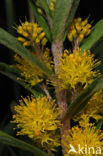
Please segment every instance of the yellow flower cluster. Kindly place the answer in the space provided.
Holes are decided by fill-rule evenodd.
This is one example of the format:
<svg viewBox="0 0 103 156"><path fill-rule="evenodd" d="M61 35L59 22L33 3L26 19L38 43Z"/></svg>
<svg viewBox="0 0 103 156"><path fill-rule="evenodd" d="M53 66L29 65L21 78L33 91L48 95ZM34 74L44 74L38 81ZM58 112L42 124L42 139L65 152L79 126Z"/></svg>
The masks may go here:
<svg viewBox="0 0 103 156"><path fill-rule="evenodd" d="M23 43L23 46L33 46L34 43L36 43L36 45L40 45L40 43L43 47L47 42L47 40L45 34L46 33L44 33L42 28L38 26L38 24L32 22L30 23L26 21L25 23L22 23L22 25L18 26L17 31L19 34L23 36L24 37L18 37L17 40Z"/></svg>
<svg viewBox="0 0 103 156"><path fill-rule="evenodd" d="M95 77L99 75L99 72L95 70L92 69L96 68L94 67L100 63L101 62L99 62L93 58L95 56L89 52L91 51L85 51L85 49L81 55L81 53L80 49L76 49L78 50L74 50L74 53L69 53L69 51L67 50L64 51L63 57L60 64L59 65L60 68L56 70L58 70L58 78L60 81L60 85L62 89L69 89L67 88L71 86L71 88L75 89L75 87L79 84L77 83L82 83L80 84L85 85L85 87L92 82Z"/></svg>
<svg viewBox="0 0 103 156"><path fill-rule="evenodd" d="M103 152L103 132L99 130L95 131L95 127L96 128L94 125L89 123L89 117L88 117L84 115L82 117L82 121L80 122L79 123L81 127L75 126L71 128L67 133L66 131L65 141L64 139L63 144L65 148L65 155L63 156L76 156L80 155L81 156L85 155L88 156L93 156L93 155L97 156L96 152ZM78 153L72 152L69 153L69 152L71 149L70 145L72 145L76 151ZM89 150L89 148L94 148L94 151L93 149ZM79 151L79 149L82 149L82 151ZM98 147L99 148L98 150L100 151L97 151L97 149Z"/></svg>
<svg viewBox="0 0 103 156"><path fill-rule="evenodd" d="M43 71L37 66L33 64L27 60L21 57L16 54L14 57L15 61L17 62L16 67L21 71L21 75L25 80L27 82L33 86L38 83L42 82L45 78L45 75ZM46 66L51 70L53 69L53 62L51 57L50 56L50 51L47 47L45 51L43 54L43 60Z"/></svg>
<svg viewBox="0 0 103 156"><path fill-rule="evenodd" d="M77 39L80 44L84 38L84 37L88 36L91 32L91 26L92 25L88 24L88 20L86 18L83 22L81 18L77 18L76 20L75 18L71 24L68 35L68 40L71 42L75 42Z"/></svg>
<svg viewBox="0 0 103 156"><path fill-rule="evenodd" d="M49 5L50 10L53 11L54 11L56 2L56 0L50 0Z"/></svg>
<svg viewBox="0 0 103 156"><path fill-rule="evenodd" d="M87 114L86 115L95 119L98 120L101 118L100 111L102 114L103 110L103 90L102 89L100 90L99 91L95 93L86 106L79 116L76 116L75 119L78 120L81 118L83 114Z"/></svg>
<svg viewBox="0 0 103 156"><path fill-rule="evenodd" d="M13 117L13 122L16 123L17 123L17 128L20 129L17 133L17 135L26 135L30 138L38 143L39 143L44 147L45 147L45 143L51 150L55 150L54 148L60 145L60 144L59 140L60 138L59 134L56 134L57 129L61 127L61 124L58 118L60 114L60 112L56 109L56 105L54 100L48 100L47 97L42 97L34 98L33 96L30 98L24 98L21 100L20 101L20 105L15 106L14 109L16 112L15 116L14 114Z"/></svg>

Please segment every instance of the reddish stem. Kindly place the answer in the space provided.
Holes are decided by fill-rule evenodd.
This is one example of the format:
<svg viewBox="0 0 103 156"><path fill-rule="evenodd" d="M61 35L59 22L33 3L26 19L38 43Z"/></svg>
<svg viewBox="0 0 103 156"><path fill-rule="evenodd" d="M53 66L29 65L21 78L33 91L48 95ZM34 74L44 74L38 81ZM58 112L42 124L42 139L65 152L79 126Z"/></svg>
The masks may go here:
<svg viewBox="0 0 103 156"><path fill-rule="evenodd" d="M52 51L54 58L55 72L58 76L59 65L61 61L62 57L63 44L62 39L58 40L57 39L56 43L53 43L52 46ZM64 116L67 110L67 105L66 90L62 90L60 91L58 90L58 86L55 88L56 90L57 103L59 107L62 111L62 112L60 116L60 119L61 121ZM62 150L64 156L65 154L64 150L65 148L62 143L65 139L65 138L64 136L66 131L70 129L70 120L66 120L61 124L63 124L60 130L61 136L61 138Z"/></svg>
<svg viewBox="0 0 103 156"><path fill-rule="evenodd" d="M79 38L78 36L75 42L74 41L73 53L74 54L75 54L74 50L76 50L79 46Z"/></svg>
<svg viewBox="0 0 103 156"><path fill-rule="evenodd" d="M41 86L41 87L47 96L49 100L50 98L51 100L51 97L48 90L46 85L43 83Z"/></svg>

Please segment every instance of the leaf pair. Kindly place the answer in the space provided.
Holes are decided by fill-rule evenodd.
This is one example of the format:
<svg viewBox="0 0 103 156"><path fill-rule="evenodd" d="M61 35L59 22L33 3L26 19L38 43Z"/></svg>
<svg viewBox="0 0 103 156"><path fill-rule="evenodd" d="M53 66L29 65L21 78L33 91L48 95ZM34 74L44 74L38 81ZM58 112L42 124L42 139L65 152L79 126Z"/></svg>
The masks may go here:
<svg viewBox="0 0 103 156"><path fill-rule="evenodd" d="M59 40L59 38L63 40L64 40L67 34L67 32L69 28L69 26L75 15L75 13L79 4L80 0L57 0L56 3L56 7L54 13L53 23L52 30L52 38L54 43L58 38Z"/></svg>
<svg viewBox="0 0 103 156"><path fill-rule="evenodd" d="M38 13L37 8L35 4L34 2L33 4L33 0L28 0L30 5L32 8L34 12L34 14L39 24L43 29L46 34L47 37L49 41L53 41L54 42L59 38L61 38L63 40L65 39L69 26L74 17L76 11L79 4L80 0L56 0L56 4L53 16L52 18L51 15L49 7L46 0L40 0L39 2L44 10L45 10L47 17L49 16L49 20L47 19L46 21L45 18L43 16Z"/></svg>

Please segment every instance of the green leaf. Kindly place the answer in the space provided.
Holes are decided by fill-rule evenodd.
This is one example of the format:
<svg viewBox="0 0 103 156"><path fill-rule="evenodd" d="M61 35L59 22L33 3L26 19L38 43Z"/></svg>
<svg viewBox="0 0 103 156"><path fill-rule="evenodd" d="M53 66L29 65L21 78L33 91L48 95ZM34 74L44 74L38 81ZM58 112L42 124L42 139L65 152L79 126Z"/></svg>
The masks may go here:
<svg viewBox="0 0 103 156"><path fill-rule="evenodd" d="M31 53L17 41L15 37L14 37L10 34L1 28L0 29L0 43L4 45L12 50L20 55L24 58L29 60L31 62L36 65L41 69L48 75L50 76L50 75L54 73L48 69L46 65L44 65L44 63L40 61Z"/></svg>
<svg viewBox="0 0 103 156"><path fill-rule="evenodd" d="M97 130L101 128L103 124L103 119L99 119L99 121L98 122L95 130Z"/></svg>
<svg viewBox="0 0 103 156"><path fill-rule="evenodd" d="M7 123L8 115L6 116L5 117L1 123L0 124L0 129L3 130L3 131L13 135L14 130L13 132L14 124L10 123ZM0 155L4 155L4 151L5 153L6 152L6 154L5 154L6 156L8 151L7 150L5 151L6 148L6 146L5 145L0 143Z"/></svg>
<svg viewBox="0 0 103 156"><path fill-rule="evenodd" d="M28 151L32 153L36 156L48 156L47 153L44 152L36 147L25 142L15 138L9 135L8 134L1 131L0 132L0 142L4 144L9 145L13 147L16 147L26 151Z"/></svg>
<svg viewBox="0 0 103 156"><path fill-rule="evenodd" d="M38 14L37 7L33 2L32 0L28 0L29 4L33 10L35 17L38 23L43 29L46 35L46 37L47 37L50 42L51 40L51 35L49 27L47 22L45 18L39 13ZM43 0L43 1L44 1L45 0ZM43 3L43 2L42 1L42 3Z"/></svg>
<svg viewBox="0 0 103 156"><path fill-rule="evenodd" d="M80 47L83 52L84 48L86 50L90 50L95 51L95 49L99 46L101 45L99 44L103 44L103 19L101 19L92 29L92 33L85 39L84 40L82 43Z"/></svg>
<svg viewBox="0 0 103 156"><path fill-rule="evenodd" d="M5 0L5 7L6 19L7 27L8 31L13 33L13 27L12 29L15 19L15 13L13 4L13 0Z"/></svg>
<svg viewBox="0 0 103 156"><path fill-rule="evenodd" d="M76 97L74 101L68 106L68 109L66 114L63 120L65 120L67 118L72 118L76 113L77 115L78 110L81 111L85 106L89 100L93 95L93 94L99 90L99 89L103 88L103 76L101 76L101 77L97 79L93 82L86 88L84 90L80 95Z"/></svg>
<svg viewBox="0 0 103 156"><path fill-rule="evenodd" d="M20 77L20 71L13 67L12 69L9 65L8 65L4 63L0 62L0 73L1 73L6 76L20 84L22 86L29 91L36 97L40 96L40 93L36 91L31 87L28 85L23 81L17 78Z"/></svg>
<svg viewBox="0 0 103 156"><path fill-rule="evenodd" d="M96 71L97 70L101 71L99 72L103 74L103 40L101 40L98 44L97 48L96 46L94 50L92 48L92 51L95 55L97 59L101 61L101 64L100 65L96 67Z"/></svg>
<svg viewBox="0 0 103 156"><path fill-rule="evenodd" d="M80 2L80 0L74 0L72 6L71 10L70 11L68 19L66 25L65 31L64 32L64 36L63 40L65 40L67 34L69 29L69 27L71 23L74 18L76 11Z"/></svg>
<svg viewBox="0 0 103 156"><path fill-rule="evenodd" d="M53 41L55 41L59 38L63 39L61 38L64 36L65 28L69 27L69 25L71 22L75 14L77 7L79 3L79 0L57 0L56 3L56 7L54 11L53 25L52 30L52 35Z"/></svg>

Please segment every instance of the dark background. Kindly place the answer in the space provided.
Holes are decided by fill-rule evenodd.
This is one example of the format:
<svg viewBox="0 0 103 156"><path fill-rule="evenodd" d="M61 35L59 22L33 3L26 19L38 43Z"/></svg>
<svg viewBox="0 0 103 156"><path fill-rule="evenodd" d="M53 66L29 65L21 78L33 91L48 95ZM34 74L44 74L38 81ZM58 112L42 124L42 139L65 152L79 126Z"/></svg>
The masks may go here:
<svg viewBox="0 0 103 156"><path fill-rule="evenodd" d="M20 24L20 19L23 23L25 20L25 18L29 19L29 13L28 9L27 0L12 0L13 3L13 10L10 9L8 10L9 5L11 1L11 0L0 0L0 27L1 27L7 30L13 34L15 34L12 27L16 25ZM8 115L8 120L9 120L11 115L10 106L12 102L20 96L20 94L24 92L24 91L20 86L16 84L11 80L5 76L1 74L0 75L0 91L1 89L0 98L0 106L1 104L0 111L0 121L2 121L5 117L5 115ZM90 22L93 22L93 25L97 22L102 18L103 18L103 0L93 1L95 0L81 0L80 4L77 11L76 16L79 17L79 16L83 18L84 19L88 17ZM12 52L6 48L4 46L0 45L0 61L5 62L9 64L12 64Z"/></svg>

